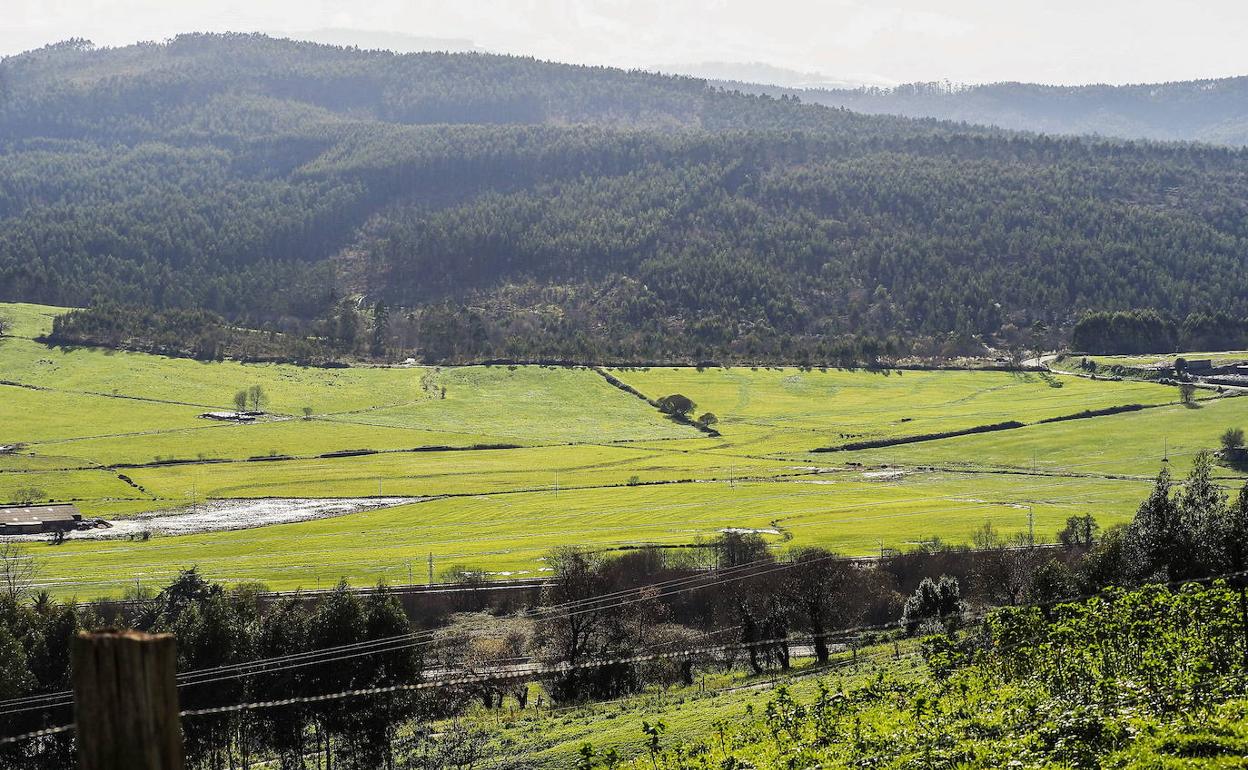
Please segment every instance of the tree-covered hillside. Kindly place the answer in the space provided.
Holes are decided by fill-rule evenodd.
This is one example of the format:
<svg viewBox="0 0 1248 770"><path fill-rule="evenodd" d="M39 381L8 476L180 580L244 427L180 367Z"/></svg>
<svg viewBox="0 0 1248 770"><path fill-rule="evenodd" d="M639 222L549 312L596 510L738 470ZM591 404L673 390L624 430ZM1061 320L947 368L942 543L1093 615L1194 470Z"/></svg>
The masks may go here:
<svg viewBox="0 0 1248 770"><path fill-rule="evenodd" d="M0 298L56 303L200 308L253 324L329 337L343 353L400 352L439 361L497 357L652 360L693 358L823 360L883 350L937 352L972 348L976 339L1007 344L1053 341L1087 311L1150 308L1178 319L1215 308L1237 319L1248 313L1248 156L1239 150L1057 139L850 112L715 88L704 81L479 54L389 54L240 35L192 35L114 50L72 42L0 60Z"/></svg>

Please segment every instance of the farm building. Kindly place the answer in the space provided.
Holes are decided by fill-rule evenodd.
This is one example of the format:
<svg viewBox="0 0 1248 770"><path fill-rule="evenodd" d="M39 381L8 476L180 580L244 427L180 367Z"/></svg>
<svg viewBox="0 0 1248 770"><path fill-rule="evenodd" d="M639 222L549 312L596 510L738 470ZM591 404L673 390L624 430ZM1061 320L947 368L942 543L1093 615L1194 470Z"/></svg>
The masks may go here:
<svg viewBox="0 0 1248 770"><path fill-rule="evenodd" d="M16 535L49 533L59 531L69 531L75 529L82 520L82 515L73 504L0 506L0 535Z"/></svg>

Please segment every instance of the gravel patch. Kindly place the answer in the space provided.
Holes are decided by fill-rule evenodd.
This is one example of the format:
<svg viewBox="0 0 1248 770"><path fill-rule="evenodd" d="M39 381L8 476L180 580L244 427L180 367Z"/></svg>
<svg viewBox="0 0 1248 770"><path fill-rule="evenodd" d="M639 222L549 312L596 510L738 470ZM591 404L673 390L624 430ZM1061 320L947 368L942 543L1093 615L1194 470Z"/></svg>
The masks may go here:
<svg viewBox="0 0 1248 770"><path fill-rule="evenodd" d="M154 535L182 535L253 528L341 516L424 501L430 498L350 498L306 499L290 498L213 500L187 507L145 513L132 517L110 521L111 527L71 532L66 539L113 539L140 536L145 532Z"/></svg>

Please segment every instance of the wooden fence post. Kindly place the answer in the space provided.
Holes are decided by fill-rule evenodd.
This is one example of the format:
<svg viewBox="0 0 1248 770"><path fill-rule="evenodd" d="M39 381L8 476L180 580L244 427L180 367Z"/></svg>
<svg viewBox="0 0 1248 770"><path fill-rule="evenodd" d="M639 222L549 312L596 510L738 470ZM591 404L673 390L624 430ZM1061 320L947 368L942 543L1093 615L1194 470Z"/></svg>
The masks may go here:
<svg viewBox="0 0 1248 770"><path fill-rule="evenodd" d="M175 641L170 634L152 635L130 631L83 632L73 640L71 655L79 770L185 770L177 695Z"/></svg>

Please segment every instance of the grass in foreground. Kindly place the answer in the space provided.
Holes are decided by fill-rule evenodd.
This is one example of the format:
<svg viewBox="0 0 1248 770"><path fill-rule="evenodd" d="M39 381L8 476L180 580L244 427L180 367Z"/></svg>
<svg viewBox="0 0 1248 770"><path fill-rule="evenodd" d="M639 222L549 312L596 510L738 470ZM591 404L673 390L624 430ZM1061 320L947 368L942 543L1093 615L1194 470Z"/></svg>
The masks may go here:
<svg viewBox="0 0 1248 770"><path fill-rule="evenodd" d="M791 671L752 675L737 669L701 675L696 685L655 688L635 696L609 702L567 707L503 712L475 711L464 723L488 731L492 736L486 749L491 765L500 768L565 768L575 766L583 746L588 742L600 758L613 750L623 761L636 760L649 767L644 744L643 722L665 724L664 745L689 744L747 728L763 713L777 686L786 686L795 698L812 701L817 696L821 679L839 688L865 684L882 668L900 679L921 678L925 672L913 653L914 644L906 643L900 659L891 660L892 644L860 650L856 661L849 653L837 654L826 667L816 667L811 659L799 660Z"/></svg>

